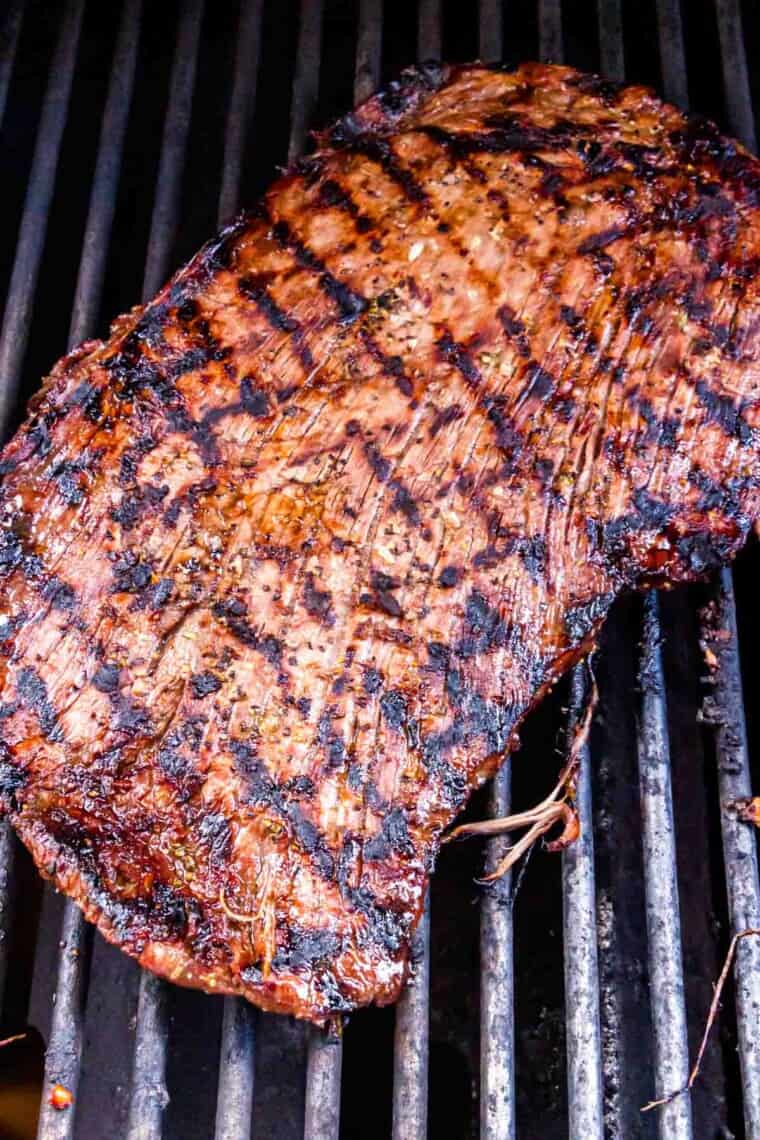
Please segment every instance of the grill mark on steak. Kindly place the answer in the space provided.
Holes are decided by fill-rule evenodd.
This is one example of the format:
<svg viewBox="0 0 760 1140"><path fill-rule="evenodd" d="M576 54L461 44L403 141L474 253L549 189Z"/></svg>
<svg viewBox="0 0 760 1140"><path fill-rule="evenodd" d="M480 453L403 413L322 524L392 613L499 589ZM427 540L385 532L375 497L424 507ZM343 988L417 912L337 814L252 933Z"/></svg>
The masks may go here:
<svg viewBox="0 0 760 1140"><path fill-rule="evenodd" d="M282 247L290 250L301 267L317 275L320 288L336 305L345 323L352 323L369 307L366 298L362 297L327 269L326 265L293 232L288 222L280 219L271 223L271 234Z"/></svg>
<svg viewBox="0 0 760 1140"><path fill-rule="evenodd" d="M615 595L625 586L693 577L733 553L760 510L754 426L757 359L758 165L739 149L639 90L617 90L566 69L529 65L510 75L476 68L416 72L344 120L267 195L267 203L216 238L147 308L118 323L109 342L63 361L37 410L0 457L0 571L4 586L0 707L0 796L25 841L109 936L162 973L322 1021L334 1011L396 996L441 830L506 749L538 694L590 646Z"/></svg>

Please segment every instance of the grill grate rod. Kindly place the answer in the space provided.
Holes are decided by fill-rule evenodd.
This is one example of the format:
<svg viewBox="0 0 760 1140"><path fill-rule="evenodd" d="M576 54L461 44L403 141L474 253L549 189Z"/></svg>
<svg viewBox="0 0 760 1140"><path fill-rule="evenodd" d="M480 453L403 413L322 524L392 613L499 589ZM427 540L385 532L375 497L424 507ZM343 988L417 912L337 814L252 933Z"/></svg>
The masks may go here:
<svg viewBox="0 0 760 1140"><path fill-rule="evenodd" d="M224 1001L215 1126L215 1140L246 1140L250 1135L254 1086L255 1041L256 1015L254 1008L243 998L227 996ZM219 200L218 221L221 226L238 211L243 158L255 101L260 47L262 0L242 0L234 75L225 134L222 181Z"/></svg>
<svg viewBox="0 0 760 1140"><path fill-rule="evenodd" d="M512 893L512 873L508 872L484 891L480 914L480 1140L515 1140L516 1130L514 991L514 951ZM486 62L498 62L502 56L503 33L501 4L492 0L481 0L479 18L479 55ZM509 815L511 802L511 759L506 760L491 783L489 810L494 819ZM486 873L494 870L510 846L509 835L492 838L486 846Z"/></svg>
<svg viewBox="0 0 760 1140"><path fill-rule="evenodd" d="M172 69L156 191L147 251L143 287L143 301L148 301L161 286L167 273L176 226L192 101L204 0L187 0L181 11ZM167 1037L165 982L143 970L140 977L134 1056L127 1131L128 1140L156 1140L161 1134L163 1112L168 1102L165 1080Z"/></svg>
<svg viewBox="0 0 760 1140"><path fill-rule="evenodd" d="M513 937L512 874L508 871L503 877L490 885L484 894L481 906L480 945L480 1140L514 1140L516 1132ZM511 799L511 760L507 759L494 778L491 785L490 813L495 819L509 815ZM507 835L491 839L487 845L486 872L494 870L511 845Z"/></svg>
<svg viewBox="0 0 760 1140"><path fill-rule="evenodd" d="M218 212L218 222L220 226L228 222L240 208L240 189L246 141L255 108L256 88L260 51L263 0L241 0L241 4L234 74L227 119Z"/></svg>
<svg viewBox="0 0 760 1140"><path fill-rule="evenodd" d="M562 855L563 932L569 1135L590 1140L604 1140L601 1031L600 1020L593 826L589 745L581 749L576 792L576 805L580 826L580 837ZM539 34L541 59L562 62L564 57L561 7L560 0L539 0ZM585 667L578 664L571 674L571 693L568 730L572 732L581 714L585 689Z"/></svg>
<svg viewBox="0 0 760 1140"><path fill-rule="evenodd" d="M488 63L500 61L502 57L503 35L503 23L502 6L499 0L480 0L479 9L478 32L478 50L479 58L484 62Z"/></svg>
<svg viewBox="0 0 760 1140"><path fill-rule="evenodd" d="M685 1085L689 1074L689 1062L681 946L680 920L665 683L660 647L661 637L658 594L653 589L644 599L644 623L639 675L642 698L637 740L642 821L649 971L654 1046L655 1096L661 1097ZM691 1099L684 1095L661 1107L658 1117L660 1135L671 1140L692 1140Z"/></svg>
<svg viewBox="0 0 760 1140"><path fill-rule="evenodd" d="M18 0L8 8L7 13L3 26L0 30L0 124L2 124L9 86L15 59L24 8L24 0Z"/></svg>
<svg viewBox="0 0 760 1140"><path fill-rule="evenodd" d="M131 103L139 34L141 0L126 0L122 16L101 129L68 340L69 350L93 333L97 318L110 233L115 208L124 138ZM51 1029L46 1053L45 1072L38 1128L38 1140L63 1140L74 1135L75 1112L60 1113L48 1103L48 1089L58 1081L76 1096L81 1066L82 1028L91 933L77 905L68 899L65 903Z"/></svg>
<svg viewBox="0 0 760 1140"><path fill-rule="evenodd" d="M663 93L667 100L684 109L688 106L688 86L680 0L657 0L656 9L657 13L658 35Z"/></svg>
<svg viewBox="0 0 760 1140"><path fill-rule="evenodd" d="M42 111L22 217L0 335L0 435L5 436L11 410L15 401L21 368L28 338L34 296L44 244L62 137L67 116L83 10L83 0L75 0L65 11L53 59ZM15 841L8 823L2 819L0 823L0 954L0 1000L4 991L11 918L11 904L15 874ZM4 67L9 79L16 39L12 34L5 44Z"/></svg>
<svg viewBox="0 0 760 1140"><path fill-rule="evenodd" d="M587 743L581 750L575 803L580 825L580 836L562 855L563 930L567 1058L569 1135L587 1140L604 1140L598 963L595 906L594 846L591 796L590 751ZM581 714L585 688L585 668L579 664L572 672L569 730L573 731Z"/></svg>
<svg viewBox="0 0 760 1140"><path fill-rule="evenodd" d="M750 773L742 692L735 604L731 572L728 568L721 572L715 593L717 608L717 629L729 631L730 639L712 638L708 630L703 630L704 641L718 660L714 690L710 703L710 719L715 723L723 851L732 934L748 928L760 929L760 890L756 840L753 828L740 822L726 806L736 799L750 796ZM737 947L734 969L737 1023L747 1140L760 1139L760 940L746 937Z"/></svg>
<svg viewBox="0 0 760 1140"><path fill-rule="evenodd" d="M379 87L381 72L383 7L382 0L360 0L354 88L354 99L357 104L368 98Z"/></svg>
<svg viewBox="0 0 760 1140"><path fill-rule="evenodd" d="M597 18L599 31L600 69L602 75L615 81L622 82L625 74L624 48L621 0L597 0Z"/></svg>

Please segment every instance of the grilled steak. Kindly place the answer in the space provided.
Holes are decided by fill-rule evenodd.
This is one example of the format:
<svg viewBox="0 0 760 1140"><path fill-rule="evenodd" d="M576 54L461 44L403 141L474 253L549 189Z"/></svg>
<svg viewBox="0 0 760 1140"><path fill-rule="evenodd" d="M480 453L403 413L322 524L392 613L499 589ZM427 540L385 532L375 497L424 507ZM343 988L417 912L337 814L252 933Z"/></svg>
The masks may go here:
<svg viewBox="0 0 760 1140"><path fill-rule="evenodd" d="M258 207L215 239L147 305L116 321L108 341L85 344L55 367L23 426L2 453L0 789L6 812L43 873L74 899L107 938L165 977L321 1022L339 1011L396 998L441 833L516 743L520 721L569 666L587 653L614 598L623 588L694 578L734 554L758 515L760 166L738 145L637 88L624 89L567 68L525 65L511 73L474 67L414 70L320 137L318 150L275 184Z"/></svg>

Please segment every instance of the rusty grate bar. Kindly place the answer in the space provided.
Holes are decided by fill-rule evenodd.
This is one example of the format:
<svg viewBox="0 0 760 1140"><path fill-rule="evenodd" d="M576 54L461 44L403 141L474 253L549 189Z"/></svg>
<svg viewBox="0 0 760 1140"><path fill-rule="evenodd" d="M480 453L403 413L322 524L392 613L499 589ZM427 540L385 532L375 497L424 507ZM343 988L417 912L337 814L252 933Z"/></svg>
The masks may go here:
<svg viewBox="0 0 760 1140"><path fill-rule="evenodd" d="M104 111L68 339L69 350L94 333L101 294L105 264L118 187L124 138L131 104L140 25L141 0L127 0L123 11ZM76 1096L80 1073L83 1017L91 933L76 903L67 900L64 911L52 1022L45 1063L45 1073L38 1128L38 1140L63 1140L74 1135L75 1112L58 1113L49 1103L47 1093L52 1084L60 1082Z"/></svg>
<svg viewBox="0 0 760 1140"><path fill-rule="evenodd" d="M187 0L181 11L171 75L156 193L151 222L142 292L144 301L149 300L162 284L167 273L176 227L192 103L204 0ZM156 1140L161 1134L162 1118L168 1099L165 1084L167 1037L165 983L150 973L142 972L140 978L135 1044L127 1134L129 1140Z"/></svg>
<svg viewBox="0 0 760 1140"><path fill-rule="evenodd" d="M642 811L649 973L654 1043L655 1097L662 1097L685 1084L689 1073L689 1063L681 945L680 919L665 682L660 647L662 637L657 592L651 591L644 600L644 622L639 673L641 703L638 743L639 780ZM691 1098L683 1096L662 1107L658 1119L661 1136L674 1140L692 1140Z"/></svg>

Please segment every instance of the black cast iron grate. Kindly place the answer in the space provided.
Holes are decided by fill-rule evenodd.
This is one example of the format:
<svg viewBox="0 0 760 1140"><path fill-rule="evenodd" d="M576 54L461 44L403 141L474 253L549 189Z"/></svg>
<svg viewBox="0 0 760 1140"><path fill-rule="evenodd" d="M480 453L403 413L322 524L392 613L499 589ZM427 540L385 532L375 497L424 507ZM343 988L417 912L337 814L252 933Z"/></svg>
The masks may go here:
<svg viewBox="0 0 760 1140"><path fill-rule="evenodd" d="M240 1001L177 993L92 936L75 907L40 887L7 828L0 831L0 983L9 1033L29 1018L48 1042L37 1135L45 1140L68 1137L305 1137L372 1136L477 1135L489 1140L523 1137L760 1137L760 943L746 938L736 954L730 1023L708 1052L702 1089L645 1118L639 1104L683 1084L709 1001L709 983L734 931L760 926L760 894L755 836L720 806L750 792L750 773L732 574L726 571L705 590L618 606L601 657L602 718L585 757L579 793L583 838L562 856L560 916L558 875L535 856L517 908L509 877L481 896L471 886L473 857L446 855L415 943L413 980L395 1011L362 1013L339 1041L257 1012ZM30 2L8 6L0 41L0 148L26 198L10 204L5 225L16 243L0 249L8 280L0 345L0 427L7 433L38 376L66 347L96 333L141 290L150 297L179 260L266 183L274 164L301 152L314 118L336 113L415 58L551 58L654 84L684 107L691 93L751 148L756 143L740 0L572 3L549 0L472 3L301 0L300 4L182 0L175 7L125 0L120 7L73 0L55 5ZM754 632L751 580L757 551L739 562L741 628ZM510 805L512 773L507 765L488 792L489 811L503 815ZM548 751L558 710L556 700L523 750ZM718 659L707 688L699 687L700 638ZM75 1107L60 1113L46 1095L56 1081L75 1094ZM696 805L675 822L672 784ZM583 682L579 671L570 682L570 719L577 713ZM68 288L74 293L68 336L61 324ZM694 599L719 619L701 629ZM743 15L756 47L760 26L750 10ZM28 959L40 907L35 968ZM524 994L546 987L544 1009ZM497 861L504 840L493 840L486 861ZM44 73L46 86L40 102L33 81ZM534 779L550 779L553 760ZM694 727L699 709L708 728Z"/></svg>

